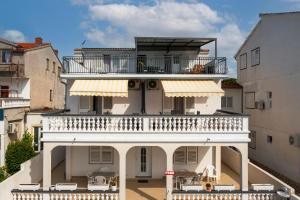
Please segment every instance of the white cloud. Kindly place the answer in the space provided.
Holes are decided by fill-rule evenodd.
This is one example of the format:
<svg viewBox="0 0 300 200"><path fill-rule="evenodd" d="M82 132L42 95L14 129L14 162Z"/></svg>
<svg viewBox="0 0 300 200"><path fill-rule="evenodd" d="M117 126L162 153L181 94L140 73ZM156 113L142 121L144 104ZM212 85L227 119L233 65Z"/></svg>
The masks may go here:
<svg viewBox="0 0 300 200"><path fill-rule="evenodd" d="M167 36L190 37L218 37L219 55L228 57L230 66L234 66L233 56L245 38L245 34L234 21L234 17L230 17L226 14L221 14L204 3L191 1L190 2L160 1L150 5L141 4L137 5L121 3L122 4L108 3L104 4L94 3L89 4L90 21L88 26L84 26L86 31L85 35L89 41L97 43L103 46L116 47L125 47L134 46L134 36ZM80 2L85 0L76 0Z"/></svg>
<svg viewBox="0 0 300 200"><path fill-rule="evenodd" d="M1 36L4 38L13 42L24 42L25 40L25 35L21 32L17 30L5 30L2 34Z"/></svg>

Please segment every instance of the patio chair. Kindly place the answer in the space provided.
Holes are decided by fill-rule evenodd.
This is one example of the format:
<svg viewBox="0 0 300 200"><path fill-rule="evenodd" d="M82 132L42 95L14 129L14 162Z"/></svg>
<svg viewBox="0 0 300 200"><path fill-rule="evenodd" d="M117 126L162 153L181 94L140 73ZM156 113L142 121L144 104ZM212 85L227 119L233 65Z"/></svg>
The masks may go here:
<svg viewBox="0 0 300 200"><path fill-rule="evenodd" d="M213 180L211 181L216 181L217 177L216 174L216 170L214 166L212 165L207 165L203 172L203 175L205 178L206 176L208 181Z"/></svg>
<svg viewBox="0 0 300 200"><path fill-rule="evenodd" d="M97 176L94 178L96 183L102 185L106 184L106 178L103 176Z"/></svg>

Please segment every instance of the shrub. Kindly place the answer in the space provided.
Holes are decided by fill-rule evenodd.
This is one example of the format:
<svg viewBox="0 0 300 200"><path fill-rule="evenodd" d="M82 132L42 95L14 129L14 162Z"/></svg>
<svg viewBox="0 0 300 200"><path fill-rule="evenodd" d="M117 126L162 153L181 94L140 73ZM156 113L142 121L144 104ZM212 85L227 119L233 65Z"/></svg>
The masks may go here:
<svg viewBox="0 0 300 200"><path fill-rule="evenodd" d="M20 170L20 165L34 156L35 154L32 143L33 140L31 135L30 134L26 132L23 136L22 140L16 140L16 141L9 144L7 148L5 156L6 162L7 171L9 174L13 174Z"/></svg>
<svg viewBox="0 0 300 200"><path fill-rule="evenodd" d="M0 182L1 182L7 178L7 174L4 167L0 167Z"/></svg>

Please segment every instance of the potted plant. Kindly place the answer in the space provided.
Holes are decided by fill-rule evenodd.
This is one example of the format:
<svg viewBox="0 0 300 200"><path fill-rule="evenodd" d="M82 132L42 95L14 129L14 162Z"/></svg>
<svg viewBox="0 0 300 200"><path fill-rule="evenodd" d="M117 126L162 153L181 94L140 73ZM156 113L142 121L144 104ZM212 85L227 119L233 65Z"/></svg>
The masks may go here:
<svg viewBox="0 0 300 200"><path fill-rule="evenodd" d="M212 190L212 185L210 183L206 183L206 190L209 192L213 191Z"/></svg>
<svg viewBox="0 0 300 200"><path fill-rule="evenodd" d="M113 191L117 191L117 177L113 177L111 181L111 190Z"/></svg>

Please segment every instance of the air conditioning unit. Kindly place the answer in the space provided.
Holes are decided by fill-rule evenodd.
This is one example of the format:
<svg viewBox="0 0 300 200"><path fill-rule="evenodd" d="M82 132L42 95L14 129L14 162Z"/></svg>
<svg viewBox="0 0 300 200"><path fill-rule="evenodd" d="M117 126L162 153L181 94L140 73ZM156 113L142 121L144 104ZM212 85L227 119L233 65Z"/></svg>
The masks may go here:
<svg viewBox="0 0 300 200"><path fill-rule="evenodd" d="M259 101L255 102L255 108L260 110L264 110L265 108L265 102L261 100L262 101Z"/></svg>
<svg viewBox="0 0 300 200"><path fill-rule="evenodd" d="M289 137L289 141L290 145L293 145L297 147L300 147L300 134L293 134L295 135L290 135Z"/></svg>
<svg viewBox="0 0 300 200"><path fill-rule="evenodd" d="M155 90L159 89L158 85L158 81L156 80L149 80L147 83L147 89L151 90Z"/></svg>
<svg viewBox="0 0 300 200"><path fill-rule="evenodd" d="M129 80L128 83L128 89L135 90L136 90L140 89L140 81L138 80Z"/></svg>
<svg viewBox="0 0 300 200"><path fill-rule="evenodd" d="M8 126L8 131L7 129L8 134L16 134L18 131L18 125L17 125L14 123L9 123Z"/></svg>

